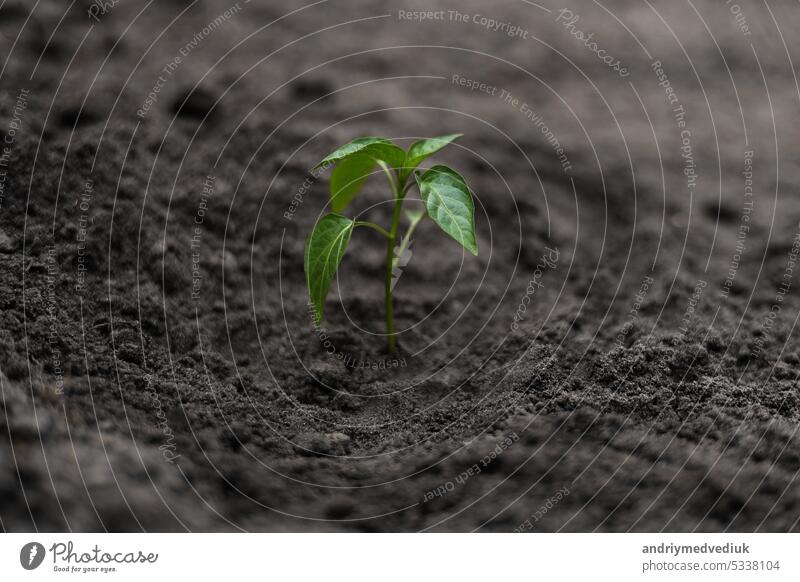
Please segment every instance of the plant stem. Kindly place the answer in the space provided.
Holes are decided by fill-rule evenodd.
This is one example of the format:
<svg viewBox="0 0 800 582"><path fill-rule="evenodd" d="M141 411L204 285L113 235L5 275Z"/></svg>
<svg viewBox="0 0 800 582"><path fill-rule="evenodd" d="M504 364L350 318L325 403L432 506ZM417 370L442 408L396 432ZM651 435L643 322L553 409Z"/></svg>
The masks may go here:
<svg viewBox="0 0 800 582"><path fill-rule="evenodd" d="M389 183L392 189L395 199L397 198L397 192L401 192L404 190L399 187L394 175L393 176L392 171L386 163L379 161L378 164L386 176Z"/></svg>
<svg viewBox="0 0 800 582"><path fill-rule="evenodd" d="M403 201L406 191L404 182L399 183L389 180L392 186L395 203L392 222L387 243L385 286L385 314L388 344L388 349L390 353L394 351L396 347L396 342L393 307L392 284L394 251L400 220Z"/></svg>
<svg viewBox="0 0 800 582"><path fill-rule="evenodd" d="M361 226L370 228L378 232L387 238L390 238L390 233L378 225L370 222L364 221L357 221L354 226L357 227Z"/></svg>
<svg viewBox="0 0 800 582"><path fill-rule="evenodd" d="M402 238L400 247L397 253L397 257L402 257L410 245L411 239L415 230L422 220L426 217L426 213L421 213L418 217L414 218L410 224L408 230Z"/></svg>

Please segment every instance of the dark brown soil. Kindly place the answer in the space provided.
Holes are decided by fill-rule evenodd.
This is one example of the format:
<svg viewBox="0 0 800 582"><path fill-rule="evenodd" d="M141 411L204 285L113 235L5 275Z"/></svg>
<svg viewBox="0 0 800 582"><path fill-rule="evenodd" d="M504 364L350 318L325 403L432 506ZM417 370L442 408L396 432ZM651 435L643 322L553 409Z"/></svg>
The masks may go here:
<svg viewBox="0 0 800 582"><path fill-rule="evenodd" d="M800 215L797 117L800 94L791 62L798 62L796 5L743 6L749 35L724 3L664 4L577 1L571 30L553 2L437 2L445 21L411 22L386 3L334 0L306 8L300 3L162 1L152 5L122 0L100 12L89 1L24 3L0 2L0 139L11 137L0 198L0 525L4 530L537 531L786 531L800 529L797 321L800 291L793 262ZM324 329L315 330L309 315L302 262L305 237L326 208L327 180L308 171L337 145L363 135L381 135L407 146L416 137L464 132L465 138L436 157L461 171L476 194L480 256L467 255L429 222L421 227L396 290L400 351L387 355L383 334L382 240L372 231L356 231L328 302ZM379 176L370 181L351 209L384 225L390 218L386 190ZM598 46L627 66L623 78L569 31L593 32ZM477 14L522 27L516 36L484 27ZM453 83L453 74L497 88L494 95ZM542 122L565 149L560 161ZM748 152L752 152L752 197L747 190ZM449 20L448 9L470 15L467 22ZM670 105L667 82L678 98Z"/></svg>

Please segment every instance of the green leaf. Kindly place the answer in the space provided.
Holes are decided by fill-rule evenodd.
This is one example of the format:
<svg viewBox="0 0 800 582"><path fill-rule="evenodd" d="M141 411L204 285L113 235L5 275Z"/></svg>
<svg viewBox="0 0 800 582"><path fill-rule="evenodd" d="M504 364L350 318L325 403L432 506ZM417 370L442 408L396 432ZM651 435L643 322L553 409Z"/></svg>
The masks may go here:
<svg viewBox="0 0 800 582"><path fill-rule="evenodd" d="M464 134L454 134L445 136L421 140L412 144L409 148L405 158L404 171L409 173L427 158L462 136Z"/></svg>
<svg viewBox="0 0 800 582"><path fill-rule="evenodd" d="M334 212L342 212L354 198L376 166L375 160L365 155L356 154L346 158L337 164L331 175L330 186L331 205Z"/></svg>
<svg viewBox="0 0 800 582"><path fill-rule="evenodd" d="M356 154L367 156L377 161L383 161L392 168L398 168L403 165L405 158L405 152L389 140L382 138L366 137L364 138L359 138L339 148L319 163L315 168L338 163Z"/></svg>
<svg viewBox="0 0 800 582"><path fill-rule="evenodd" d="M337 214L327 214L317 223L306 244L304 263L309 296L313 307L316 325L321 324L327 294L350 239L354 226L354 222L348 218Z"/></svg>
<svg viewBox="0 0 800 582"><path fill-rule="evenodd" d="M421 176L417 178L420 193L431 219L435 222L448 234L474 255L478 254L475 232L474 217L474 204L469 190L464 180L457 172L443 165L438 165L432 167Z"/></svg>

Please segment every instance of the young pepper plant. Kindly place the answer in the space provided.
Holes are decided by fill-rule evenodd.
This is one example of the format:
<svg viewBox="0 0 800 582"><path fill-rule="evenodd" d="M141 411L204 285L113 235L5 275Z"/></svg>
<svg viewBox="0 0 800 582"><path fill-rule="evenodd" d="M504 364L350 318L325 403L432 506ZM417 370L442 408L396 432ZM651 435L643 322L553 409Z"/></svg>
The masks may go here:
<svg viewBox="0 0 800 582"><path fill-rule="evenodd" d="M446 233L474 255L478 254L474 222L474 201L464 179L455 171L445 165L435 165L424 171L418 168L420 163L462 135L454 134L415 142L405 151L387 139L371 137L357 139L339 148L319 163L316 168L334 166L330 180L330 203L332 211L317 222L306 243L304 263L307 284L316 325L322 321L326 296L355 229L363 226L379 233L386 239L385 294L385 318L389 352L394 351L396 344L393 296L393 273L395 264L404 255L419 224L426 218L430 218ZM392 221L387 229L371 222L352 220L342 214L375 169L379 168L387 178L391 191L393 203ZM400 234L403 203L408 193L416 185L425 208L423 212L405 211L409 224L404 234Z"/></svg>

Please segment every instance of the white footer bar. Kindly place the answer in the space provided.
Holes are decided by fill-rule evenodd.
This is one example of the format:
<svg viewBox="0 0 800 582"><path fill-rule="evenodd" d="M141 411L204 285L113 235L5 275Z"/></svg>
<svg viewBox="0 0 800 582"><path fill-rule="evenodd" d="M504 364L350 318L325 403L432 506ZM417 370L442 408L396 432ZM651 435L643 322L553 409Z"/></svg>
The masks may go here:
<svg viewBox="0 0 800 582"><path fill-rule="evenodd" d="M164 580L187 574L226 581L255 579L306 582L313 579L328 582L453 580L458 582L476 580L644 580L800 580L800 536L779 534L387 534L5 534L0 537L0 580L147 580Z"/></svg>

